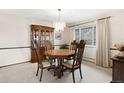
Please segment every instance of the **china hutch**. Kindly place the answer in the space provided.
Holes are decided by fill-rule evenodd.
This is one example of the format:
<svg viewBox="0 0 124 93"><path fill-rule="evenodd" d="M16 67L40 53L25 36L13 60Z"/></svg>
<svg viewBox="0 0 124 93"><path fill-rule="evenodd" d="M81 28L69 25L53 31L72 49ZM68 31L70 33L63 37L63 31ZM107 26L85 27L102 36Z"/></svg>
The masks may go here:
<svg viewBox="0 0 124 93"><path fill-rule="evenodd" d="M31 61L32 63L36 62L36 59L35 48L39 48L40 50L41 55L40 53L40 55L43 60L45 59L45 56L43 55L45 51L45 47L48 45L46 45L46 41L48 41L49 40L53 45L54 41L54 32L53 34L54 29L55 28L46 26L38 25L31 25Z"/></svg>

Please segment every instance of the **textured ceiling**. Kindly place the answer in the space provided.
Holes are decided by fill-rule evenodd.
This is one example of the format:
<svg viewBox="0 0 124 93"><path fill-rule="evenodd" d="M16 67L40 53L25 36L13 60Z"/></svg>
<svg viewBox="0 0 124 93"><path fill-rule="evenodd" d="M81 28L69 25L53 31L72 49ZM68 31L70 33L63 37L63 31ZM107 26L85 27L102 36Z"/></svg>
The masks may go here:
<svg viewBox="0 0 124 93"><path fill-rule="evenodd" d="M5 9L0 9L0 14L14 15L21 16L28 18L40 19L38 20L40 20L53 22L57 20L58 16L58 10L56 9L7 9L3 10ZM105 14L107 14L113 12L119 11L121 10L116 10L104 9L100 10L102 9L62 9L61 12L61 19L67 22L68 23L76 22L77 21L84 20L90 18L91 18Z"/></svg>

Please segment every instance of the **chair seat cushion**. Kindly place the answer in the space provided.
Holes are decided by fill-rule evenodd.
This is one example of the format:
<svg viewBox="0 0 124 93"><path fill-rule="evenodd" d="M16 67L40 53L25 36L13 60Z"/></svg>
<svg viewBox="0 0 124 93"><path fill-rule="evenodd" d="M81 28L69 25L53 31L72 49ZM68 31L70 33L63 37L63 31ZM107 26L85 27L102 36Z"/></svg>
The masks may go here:
<svg viewBox="0 0 124 93"><path fill-rule="evenodd" d="M64 59L69 60L73 60L73 59L72 55L71 57L67 57Z"/></svg>
<svg viewBox="0 0 124 93"><path fill-rule="evenodd" d="M49 67L50 66L50 62L49 64L48 60L46 60L42 62L43 66L45 67Z"/></svg>
<svg viewBox="0 0 124 93"><path fill-rule="evenodd" d="M61 64L65 67L72 69L73 67L73 63L68 61L64 62ZM75 69L79 67L78 65L75 65L74 68Z"/></svg>

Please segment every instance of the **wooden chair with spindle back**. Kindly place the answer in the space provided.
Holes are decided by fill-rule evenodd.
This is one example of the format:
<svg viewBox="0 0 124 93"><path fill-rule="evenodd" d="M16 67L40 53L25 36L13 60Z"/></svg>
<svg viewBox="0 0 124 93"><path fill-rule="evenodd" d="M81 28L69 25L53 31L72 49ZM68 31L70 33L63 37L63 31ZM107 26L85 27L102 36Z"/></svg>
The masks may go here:
<svg viewBox="0 0 124 93"><path fill-rule="evenodd" d="M52 50L54 49L54 47L50 41L48 40L46 40L45 44L46 42L45 51ZM56 59L54 58L45 58L47 59L55 62Z"/></svg>
<svg viewBox="0 0 124 93"><path fill-rule="evenodd" d="M77 43L76 42L74 39L72 43L71 41L70 49L73 50L77 49L76 48Z"/></svg>
<svg viewBox="0 0 124 93"><path fill-rule="evenodd" d="M63 62L62 64L62 68L66 67L64 68L71 70L73 78L73 83L75 83L74 71L77 69L79 69L80 73L81 80L82 78L81 65L81 64L84 51L85 45L86 44L84 40L81 40L79 44L77 44L77 46L75 50L75 54L74 57L73 62L69 63L71 62Z"/></svg>
<svg viewBox="0 0 124 93"><path fill-rule="evenodd" d="M72 41L74 42L71 42L69 49L72 50L76 50L77 44L75 40ZM71 56L66 57L68 58L64 58L67 60L73 60L73 57Z"/></svg>
<svg viewBox="0 0 124 93"><path fill-rule="evenodd" d="M51 67L51 64L50 63L46 61L47 62L42 62L45 61L41 58L40 54L40 50L37 48L35 48L36 57L37 61L37 71L36 76L38 76L39 69L41 69L40 82L42 79L43 69L47 69Z"/></svg>

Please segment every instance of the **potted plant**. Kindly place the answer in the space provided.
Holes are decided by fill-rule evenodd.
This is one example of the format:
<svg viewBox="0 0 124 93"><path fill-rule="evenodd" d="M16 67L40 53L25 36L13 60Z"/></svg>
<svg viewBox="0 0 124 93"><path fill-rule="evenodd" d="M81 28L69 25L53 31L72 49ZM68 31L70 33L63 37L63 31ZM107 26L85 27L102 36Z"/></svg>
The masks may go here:
<svg viewBox="0 0 124 93"><path fill-rule="evenodd" d="M62 44L60 47L60 49L69 49L68 45L69 46L70 45L66 44Z"/></svg>

